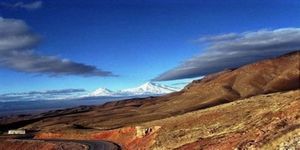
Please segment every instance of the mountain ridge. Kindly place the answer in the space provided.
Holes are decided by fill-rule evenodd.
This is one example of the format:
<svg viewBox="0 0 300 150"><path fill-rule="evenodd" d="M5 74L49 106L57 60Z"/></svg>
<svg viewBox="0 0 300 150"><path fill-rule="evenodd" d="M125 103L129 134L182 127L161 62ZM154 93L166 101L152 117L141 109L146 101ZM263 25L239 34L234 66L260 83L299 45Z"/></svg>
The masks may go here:
<svg viewBox="0 0 300 150"><path fill-rule="evenodd" d="M100 88L91 93L90 96L108 96L115 97L134 96L156 96L170 93L179 91L180 89L173 87L152 82L147 82L137 87L131 88L115 91L110 90L106 88Z"/></svg>
<svg viewBox="0 0 300 150"><path fill-rule="evenodd" d="M114 92L106 88L99 88L97 89L88 95L92 96L111 96L113 93Z"/></svg>

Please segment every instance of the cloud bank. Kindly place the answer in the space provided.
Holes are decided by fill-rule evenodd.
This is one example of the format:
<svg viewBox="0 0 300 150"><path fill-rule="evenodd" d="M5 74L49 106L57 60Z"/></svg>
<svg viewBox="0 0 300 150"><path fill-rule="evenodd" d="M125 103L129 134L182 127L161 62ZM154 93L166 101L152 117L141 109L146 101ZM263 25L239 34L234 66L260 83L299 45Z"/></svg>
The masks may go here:
<svg viewBox="0 0 300 150"><path fill-rule="evenodd" d="M223 70L227 68L233 68L253 62L264 59L277 56L282 54L300 49L300 28L281 28L279 29L271 30L267 29L249 32L239 33L231 33L213 36L209 36L200 38L199 41L208 44L208 47L201 54L190 59L184 62L175 68L165 72L160 75L153 80L157 81L161 81L181 79L186 78L197 77Z"/></svg>
<svg viewBox="0 0 300 150"><path fill-rule="evenodd" d="M11 3L6 3L4 2L0 3L0 7L1 6L9 8L13 8L15 9L20 8L30 10L34 10L38 9L42 7L43 3L42 1L34 1L36 2L28 3L21 2Z"/></svg>
<svg viewBox="0 0 300 150"><path fill-rule="evenodd" d="M1 94L0 97L0 102L15 101L26 101L45 100L54 100L67 99L74 98L80 96L86 92L86 90L82 89L63 89L61 90L55 90L39 91L35 91L19 93L11 93Z"/></svg>
<svg viewBox="0 0 300 150"><path fill-rule="evenodd" d="M24 21L16 19L8 19L0 17L0 66L14 70L22 72L41 74L47 74L51 76L69 75L92 76L114 76L111 72L107 71L103 71L99 69L94 66L88 65L81 63L76 62L66 59L62 59L58 57L54 56L44 56L36 53L33 49L39 45L40 41L40 37L31 31L30 29Z"/></svg>

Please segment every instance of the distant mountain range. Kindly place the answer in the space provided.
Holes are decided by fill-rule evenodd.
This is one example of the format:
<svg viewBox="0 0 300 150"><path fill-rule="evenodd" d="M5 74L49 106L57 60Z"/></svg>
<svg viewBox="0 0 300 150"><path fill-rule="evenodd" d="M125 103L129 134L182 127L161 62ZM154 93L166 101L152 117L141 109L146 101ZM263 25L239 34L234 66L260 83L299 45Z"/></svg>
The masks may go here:
<svg viewBox="0 0 300 150"><path fill-rule="evenodd" d="M125 89L117 91L113 91L106 88L100 88L91 93L90 92L90 96L99 96L116 97L137 96L149 96L153 95L153 96L157 95L161 95L170 93L175 92L181 90L181 89L160 84L151 82L147 82L135 88L133 88Z"/></svg>

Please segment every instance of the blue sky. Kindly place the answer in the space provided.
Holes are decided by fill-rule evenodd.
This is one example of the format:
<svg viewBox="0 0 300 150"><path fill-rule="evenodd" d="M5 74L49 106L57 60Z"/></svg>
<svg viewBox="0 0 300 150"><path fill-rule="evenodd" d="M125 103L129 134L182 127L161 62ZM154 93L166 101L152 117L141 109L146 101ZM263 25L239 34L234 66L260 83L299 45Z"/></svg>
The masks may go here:
<svg viewBox="0 0 300 150"><path fill-rule="evenodd" d="M97 70L90 75L73 74L69 75L61 74L55 75L42 72L30 72L5 66L0 66L0 93L33 91L55 89L82 89L93 90L99 87L105 87L115 90L136 86L152 79L156 79L160 81L201 76L198 72L191 74L177 76L176 69L186 65L188 60L195 58L209 47L209 42L198 42L204 37L234 33L239 36L248 36L247 32L257 33L265 28L265 34L283 35L287 30L282 31L277 29L290 28L288 32L294 32L300 24L300 2L296 0L252 0L246 1L222 0L172 1L148 0L134 1L88 0L43 0L39 1L33 0L2 0L0 7L0 18L22 20L30 30L29 32L38 36L40 41L33 49L37 55L54 56L74 62L92 66L118 76L101 76ZM165 82L171 85L183 80ZM272 52L271 56L283 53L284 52ZM40 2L35 5L25 5ZM168 75L171 70L172 76Z"/></svg>

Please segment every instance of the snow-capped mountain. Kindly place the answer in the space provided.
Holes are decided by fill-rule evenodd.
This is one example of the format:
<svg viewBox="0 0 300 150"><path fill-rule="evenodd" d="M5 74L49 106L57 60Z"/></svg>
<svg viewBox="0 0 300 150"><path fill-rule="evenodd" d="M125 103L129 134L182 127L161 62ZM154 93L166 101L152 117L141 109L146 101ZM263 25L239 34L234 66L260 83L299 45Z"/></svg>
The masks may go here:
<svg viewBox="0 0 300 150"><path fill-rule="evenodd" d="M125 89L120 91L119 93L122 93L122 95L160 95L169 93L178 91L180 89L178 89L164 85L163 85L156 83L150 82L148 82L138 87L134 88Z"/></svg>
<svg viewBox="0 0 300 150"><path fill-rule="evenodd" d="M114 92L106 88L100 88L94 91L95 92L90 93L90 96L113 96L114 94Z"/></svg>
<svg viewBox="0 0 300 150"><path fill-rule="evenodd" d="M150 96L167 94L173 92L179 91L180 89L164 85L156 83L150 82L148 82L140 86L133 88L125 89L115 92L105 88L100 88L90 94L92 96L112 96L116 97L129 96Z"/></svg>

